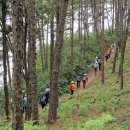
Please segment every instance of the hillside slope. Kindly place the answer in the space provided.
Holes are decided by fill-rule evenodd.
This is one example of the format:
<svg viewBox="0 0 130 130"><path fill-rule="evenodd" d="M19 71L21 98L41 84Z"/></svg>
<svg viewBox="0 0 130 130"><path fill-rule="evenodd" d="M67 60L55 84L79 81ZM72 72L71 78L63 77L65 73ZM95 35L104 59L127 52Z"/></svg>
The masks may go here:
<svg viewBox="0 0 130 130"><path fill-rule="evenodd" d="M103 86L100 82L100 71L98 74L94 79L89 85L88 88L80 90L80 93L76 93L75 95L71 96L67 94L66 95L62 97L62 99L59 104L59 108L58 113L59 118L56 123L50 125L49 123L48 128L50 130L129 130L130 128L130 88L129 86L130 82L129 77L130 79L130 60L129 62L130 56L130 47L129 42L127 45L125 57L124 70L124 90L121 91L119 86L119 82L117 76L118 69L117 69L115 74L111 74L113 58L109 60L105 68L105 83ZM42 110L42 114L46 117L46 110ZM116 63L119 64L119 61Z"/></svg>
<svg viewBox="0 0 130 130"><path fill-rule="evenodd" d="M32 127L31 122L26 122L25 125L25 130L130 130L130 86L130 59L130 44L127 44L125 59L124 68L124 90L121 91L119 87L119 82L117 78L117 75L118 69L117 69L115 74L111 74L111 73L113 58L111 58L108 62L105 67L105 84L103 85L101 84L100 79L100 72L97 73L99 74L95 77L93 79L89 84L86 89L80 89L80 91L72 96L70 94L66 94L60 98L59 106L58 111L58 118L56 122L52 122L51 124L47 124L48 106L41 110L41 107L40 110L39 116L40 122L40 126L36 126ZM11 130L11 122L1 121L3 120L0 116L1 122L0 120L0 130ZM119 61L116 63L119 64Z"/></svg>

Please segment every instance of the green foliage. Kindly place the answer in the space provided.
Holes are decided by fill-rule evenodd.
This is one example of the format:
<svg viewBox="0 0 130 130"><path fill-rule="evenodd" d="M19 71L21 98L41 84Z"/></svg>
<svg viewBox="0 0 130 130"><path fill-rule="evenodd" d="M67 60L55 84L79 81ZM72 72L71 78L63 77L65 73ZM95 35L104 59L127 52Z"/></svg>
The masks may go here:
<svg viewBox="0 0 130 130"><path fill-rule="evenodd" d="M59 112L59 116L62 121L63 121L68 117L74 113L75 113L77 109L76 102L76 98L74 96L70 96L69 94L67 101L61 104L60 103Z"/></svg>
<svg viewBox="0 0 130 130"><path fill-rule="evenodd" d="M68 124L63 126L63 130L74 130L74 126L75 124L74 120L69 118L66 118L65 121L66 124Z"/></svg>
<svg viewBox="0 0 130 130"><path fill-rule="evenodd" d="M71 38L68 36L67 35L64 39L64 45L62 55L62 63L60 69L59 86L58 84L59 90L59 94L61 95L69 92L68 89L68 81L73 80L75 80L75 75L78 73L82 74L85 73L89 72L92 68L92 64L95 57L95 56L99 54L99 44L96 38L96 34L92 33L93 34L90 34L89 38L86 38L85 45L85 57L83 57L83 49L81 49L81 44L80 46L79 40L77 35L74 35L74 39L73 54L73 62L72 64L71 55ZM46 87L49 86L50 82L50 66L48 69L44 69L44 75L41 70L42 70L41 60L40 55L38 55L37 60L37 75L39 91L42 92L43 92ZM111 31L112 30L107 30L105 33L105 43L106 47L110 46L114 39L114 33L112 36ZM73 71L73 77L71 77L72 69ZM42 6L41 4L40 6ZM73 69L72 67L73 65Z"/></svg>
<svg viewBox="0 0 130 130"><path fill-rule="evenodd" d="M35 125L34 127L31 123L26 122L24 126L24 129L27 130L46 130L46 126L45 125L39 126Z"/></svg>
<svg viewBox="0 0 130 130"><path fill-rule="evenodd" d="M114 117L113 117L109 114L103 114L102 116L94 120L90 120L84 123L83 124L81 130L102 130L105 124L106 123L107 123L115 119Z"/></svg>
<svg viewBox="0 0 130 130"><path fill-rule="evenodd" d="M111 98L110 94L106 91L98 93L97 98L97 100L101 103L99 105L99 109L100 111L104 111L108 110L108 109L110 106L110 100L111 102L110 98Z"/></svg>
<svg viewBox="0 0 130 130"><path fill-rule="evenodd" d="M24 125L24 130L46 130L47 129L45 125L41 125L43 126L37 125L33 126L31 122L26 122ZM3 130L12 130L11 126L8 125L4 127Z"/></svg>
<svg viewBox="0 0 130 130"><path fill-rule="evenodd" d="M0 126L6 125L5 124L5 122L4 121L0 121Z"/></svg>

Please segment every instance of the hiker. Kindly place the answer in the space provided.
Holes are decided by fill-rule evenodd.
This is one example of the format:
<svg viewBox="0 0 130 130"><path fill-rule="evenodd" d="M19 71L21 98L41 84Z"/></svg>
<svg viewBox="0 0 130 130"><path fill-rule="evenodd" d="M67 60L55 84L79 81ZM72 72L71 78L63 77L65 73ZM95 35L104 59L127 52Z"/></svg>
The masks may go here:
<svg viewBox="0 0 130 130"><path fill-rule="evenodd" d="M50 88L48 86L45 91L45 95L46 99L44 100L46 100L46 104L48 104L49 100Z"/></svg>
<svg viewBox="0 0 130 130"><path fill-rule="evenodd" d="M45 107L47 103L46 102L46 97L44 92L40 99L40 102L39 102L43 110L44 106Z"/></svg>
<svg viewBox="0 0 130 130"><path fill-rule="evenodd" d="M71 95L73 95L76 88L76 87L73 81L72 80L69 86L70 92L71 90Z"/></svg>
<svg viewBox="0 0 130 130"><path fill-rule="evenodd" d="M130 39L130 33L128 33L128 39Z"/></svg>
<svg viewBox="0 0 130 130"><path fill-rule="evenodd" d="M26 112L28 104L27 103L27 97L26 94L23 100L23 113Z"/></svg>
<svg viewBox="0 0 130 130"><path fill-rule="evenodd" d="M105 59L107 63L108 57L108 51L106 51L105 54Z"/></svg>
<svg viewBox="0 0 130 130"><path fill-rule="evenodd" d="M108 51L108 58L112 57L111 56L112 50L110 48Z"/></svg>
<svg viewBox="0 0 130 130"><path fill-rule="evenodd" d="M99 71L101 71L101 59L98 59L97 63L98 62Z"/></svg>
<svg viewBox="0 0 130 130"><path fill-rule="evenodd" d="M97 60L94 64L94 71L96 77L98 67L99 67Z"/></svg>
<svg viewBox="0 0 130 130"><path fill-rule="evenodd" d="M80 88L81 77L78 73L76 76L77 88Z"/></svg>
<svg viewBox="0 0 130 130"><path fill-rule="evenodd" d="M87 74L84 74L82 79L83 83L83 87L84 89L86 85L86 81L88 81L88 77Z"/></svg>

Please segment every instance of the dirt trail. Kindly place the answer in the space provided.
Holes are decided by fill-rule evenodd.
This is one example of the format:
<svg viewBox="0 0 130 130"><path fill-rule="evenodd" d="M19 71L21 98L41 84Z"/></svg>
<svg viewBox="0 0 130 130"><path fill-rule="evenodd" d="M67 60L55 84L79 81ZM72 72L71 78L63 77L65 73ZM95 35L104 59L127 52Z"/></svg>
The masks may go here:
<svg viewBox="0 0 130 130"><path fill-rule="evenodd" d="M95 76L94 70L92 70L88 73L88 82L86 82L86 87L85 88L87 88L91 82L94 80L94 78L97 77ZM112 50L112 53L110 59L109 58L107 62L104 60L104 68L109 62L110 59L111 59L111 57L113 57L114 54L114 50ZM85 89L83 88L83 82L80 83L80 89L76 89L75 93L79 93L80 92L80 89ZM98 69L97 74L101 72ZM105 58L104 58L105 59Z"/></svg>

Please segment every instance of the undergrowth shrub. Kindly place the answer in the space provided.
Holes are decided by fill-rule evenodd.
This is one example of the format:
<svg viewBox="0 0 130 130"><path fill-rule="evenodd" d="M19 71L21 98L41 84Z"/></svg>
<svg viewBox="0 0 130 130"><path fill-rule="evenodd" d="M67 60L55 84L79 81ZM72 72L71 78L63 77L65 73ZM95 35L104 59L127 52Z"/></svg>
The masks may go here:
<svg viewBox="0 0 130 130"><path fill-rule="evenodd" d="M41 125L37 125L33 126L31 122L26 122L24 125L24 130L46 130L47 129L45 125L39 126ZM3 130L12 130L11 126L7 125L9 126L5 126Z"/></svg>
<svg viewBox="0 0 130 130"><path fill-rule="evenodd" d="M103 129L105 124L115 119L114 117L108 114L103 114L102 116L94 120L90 120L82 124L82 126L81 130L102 130Z"/></svg>
<svg viewBox="0 0 130 130"><path fill-rule="evenodd" d="M63 122L67 117L69 117L74 113L75 113L77 108L75 98L73 97L69 97L72 98L72 99L69 99L65 102L61 104L60 104L59 108L59 112L58 115ZM74 98L75 99L73 99L73 98Z"/></svg>
<svg viewBox="0 0 130 130"><path fill-rule="evenodd" d="M63 126L63 130L74 130L75 122L73 119L67 118L66 119L64 122ZM65 124L67 125L64 125Z"/></svg>
<svg viewBox="0 0 130 130"><path fill-rule="evenodd" d="M99 107L99 111L104 111L108 110L111 104L110 105L111 101L110 103L110 98L111 98L109 93L107 92L100 92L102 93L98 93L97 98L96 98L98 102Z"/></svg>

